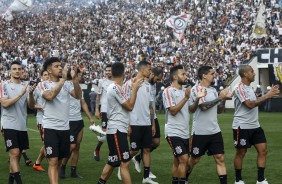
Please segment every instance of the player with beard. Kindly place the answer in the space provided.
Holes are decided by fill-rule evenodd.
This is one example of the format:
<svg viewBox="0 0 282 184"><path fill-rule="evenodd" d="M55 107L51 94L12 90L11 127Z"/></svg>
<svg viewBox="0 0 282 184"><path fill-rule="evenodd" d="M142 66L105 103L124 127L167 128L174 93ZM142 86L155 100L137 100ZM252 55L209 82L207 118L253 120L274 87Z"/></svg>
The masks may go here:
<svg viewBox="0 0 282 184"><path fill-rule="evenodd" d="M58 184L59 176L59 170L62 159L68 157L70 153L70 131L69 124L70 102L70 95L77 99L80 99L82 95L81 90L77 76L75 68L71 68L71 77L73 82L73 86L67 79L67 74L68 68L67 63L62 69L61 63L59 59L55 57L51 57L44 62L43 69L49 73L50 80L41 82L38 84L40 88L41 95L44 99L43 104L43 109L44 113L42 122L44 127L44 142L46 155L49 165L48 170L49 180L50 184Z"/></svg>
<svg viewBox="0 0 282 184"><path fill-rule="evenodd" d="M107 90L108 86L112 83L113 83L112 79L111 68L111 64L108 64L107 63L105 71L106 77L107 78L99 80L98 89L96 99L96 101L95 116L102 121L102 127L103 131L106 131L108 118L107 117L107 97L106 99ZM106 138L104 135L100 134L101 135L96 137L98 137L98 142L96 147L94 151L94 159L97 161L101 160L100 159L100 149L103 143L106 139Z"/></svg>
<svg viewBox="0 0 282 184"><path fill-rule="evenodd" d="M267 143L264 131L260 126L258 119L258 106L267 100L280 93L279 87L278 85L272 86L269 92L264 95L260 97L256 97L255 93L250 85L255 79L255 74L252 66L244 65L239 67L239 74L241 78L241 82L235 87L234 104L235 110L233 123L232 127L233 131L234 142L236 150L235 158L234 159L235 175L236 177L235 184L244 184L241 174L243 162L244 157L247 152L247 149L253 145L257 152L257 184L268 184L268 182L264 176L264 172L266 164L267 148Z"/></svg>
<svg viewBox="0 0 282 184"><path fill-rule="evenodd" d="M154 111L154 119L156 132L154 136L153 135L152 143L151 152L155 150L160 144L160 128L158 120L156 114L156 83L162 82L161 81L163 77L163 69L159 67L155 67L151 69L151 74L148 80L151 86L151 97L153 100L152 107L153 105ZM141 171L140 163L141 163L143 152L141 148L141 153L132 158L133 163L134 161L136 171L140 173ZM151 172L150 171L149 177L153 179L157 177Z"/></svg>
<svg viewBox="0 0 282 184"><path fill-rule="evenodd" d="M8 184L13 184L15 180L17 184L22 184L19 162L20 160L22 150L29 149L29 143L27 131L27 104L33 110L35 103L33 95L34 90L36 85L28 86L28 82L24 81L21 81L20 77L22 73L22 65L18 62L12 62L10 68L11 68L10 72L11 78L9 81L5 81L1 83L0 88L1 96L1 100L0 98L2 108L1 119L1 127L4 138L6 150L9 154L10 166L10 173L8 181Z"/></svg>
<svg viewBox="0 0 282 184"><path fill-rule="evenodd" d="M192 103L189 107L190 112L193 112L193 122L191 134L192 134L191 156L189 160L189 169L188 173L192 173L191 172L193 168L200 160L201 156L205 155L206 151L209 156L213 156L216 163L216 167L218 176L221 184L227 184L227 176L225 163L224 158L224 147L223 140L220 128L218 122L217 118L217 114L223 112L224 108L223 102L228 98L232 98L233 94L229 92L229 88L224 89L220 92L219 97L217 90L213 87L214 81L215 70L210 66L201 66L198 70L198 78L200 79L200 83L194 86L191 90L191 101ZM207 92L206 96L198 98L198 93L203 91L203 90Z"/></svg>

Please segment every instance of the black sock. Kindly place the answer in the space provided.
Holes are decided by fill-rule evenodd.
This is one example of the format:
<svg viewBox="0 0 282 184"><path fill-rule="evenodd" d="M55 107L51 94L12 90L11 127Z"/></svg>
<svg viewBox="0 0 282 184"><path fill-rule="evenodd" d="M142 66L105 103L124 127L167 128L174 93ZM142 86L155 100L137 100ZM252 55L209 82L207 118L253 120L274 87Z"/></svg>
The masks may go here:
<svg viewBox="0 0 282 184"><path fill-rule="evenodd" d="M265 180L264 176L264 172L265 168L261 167L258 167L258 181L260 182Z"/></svg>
<svg viewBox="0 0 282 184"><path fill-rule="evenodd" d="M135 160L139 162L142 160L141 153L135 156Z"/></svg>
<svg viewBox="0 0 282 184"><path fill-rule="evenodd" d="M98 184L106 184L106 181L100 178L98 182Z"/></svg>
<svg viewBox="0 0 282 184"><path fill-rule="evenodd" d="M76 172L76 166L71 166L71 174L75 174Z"/></svg>
<svg viewBox="0 0 282 184"><path fill-rule="evenodd" d="M186 181L188 181L189 175L190 175L192 171L189 171L189 168L186 173Z"/></svg>
<svg viewBox="0 0 282 184"><path fill-rule="evenodd" d="M179 184L185 184L186 180L186 178L179 178L178 181Z"/></svg>
<svg viewBox="0 0 282 184"><path fill-rule="evenodd" d="M236 182L240 182L238 181L242 180L242 178L241 173L242 169L235 169L235 172Z"/></svg>
<svg viewBox="0 0 282 184"><path fill-rule="evenodd" d="M219 178L220 180L220 184L227 184L227 175L220 175Z"/></svg>
<svg viewBox="0 0 282 184"><path fill-rule="evenodd" d="M66 167L67 166L62 164L61 166L61 170L65 170Z"/></svg>
<svg viewBox="0 0 282 184"><path fill-rule="evenodd" d="M98 150L99 151L103 143L104 142L99 141L95 149L95 151Z"/></svg>
<svg viewBox="0 0 282 184"><path fill-rule="evenodd" d="M36 166L40 166L42 164L37 164L35 163Z"/></svg>
<svg viewBox="0 0 282 184"><path fill-rule="evenodd" d="M13 173L10 173L9 175L8 184L13 184L14 182L14 177Z"/></svg>
<svg viewBox="0 0 282 184"><path fill-rule="evenodd" d="M24 160L29 160L29 159L26 154L26 152L23 152L22 154L24 158Z"/></svg>
<svg viewBox="0 0 282 184"><path fill-rule="evenodd" d="M148 178L149 176L150 171L150 167L144 167L144 178Z"/></svg>
<svg viewBox="0 0 282 184"><path fill-rule="evenodd" d="M17 184L22 184L21 175L20 177L20 172L15 172L17 173L13 173L14 177L15 180Z"/></svg>
<svg viewBox="0 0 282 184"><path fill-rule="evenodd" d="M178 184L178 178L176 177L172 177L172 184Z"/></svg>

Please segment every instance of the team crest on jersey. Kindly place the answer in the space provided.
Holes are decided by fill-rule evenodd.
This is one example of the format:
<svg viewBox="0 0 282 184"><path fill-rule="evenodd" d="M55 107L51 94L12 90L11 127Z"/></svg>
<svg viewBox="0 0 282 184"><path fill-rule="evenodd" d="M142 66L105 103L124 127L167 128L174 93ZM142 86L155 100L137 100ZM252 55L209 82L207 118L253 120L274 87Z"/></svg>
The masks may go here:
<svg viewBox="0 0 282 184"><path fill-rule="evenodd" d="M51 155L52 153L52 147L47 147L46 149L46 153L47 155Z"/></svg>
<svg viewBox="0 0 282 184"><path fill-rule="evenodd" d="M132 142L131 145L132 148L135 149L137 148L136 142Z"/></svg>
<svg viewBox="0 0 282 184"><path fill-rule="evenodd" d="M12 145L12 140L9 140L9 138L6 142L7 147L11 147Z"/></svg>
<svg viewBox="0 0 282 184"><path fill-rule="evenodd" d="M129 152L124 152L123 155L123 159L127 160L129 157Z"/></svg>
<svg viewBox="0 0 282 184"><path fill-rule="evenodd" d="M74 136L72 135L70 135L70 142L74 142Z"/></svg>
<svg viewBox="0 0 282 184"><path fill-rule="evenodd" d="M177 154L181 154L182 152L182 148L179 146L178 145L175 149L175 150Z"/></svg>
<svg viewBox="0 0 282 184"><path fill-rule="evenodd" d="M193 149L193 153L194 155L198 155L199 153L199 148L198 147L194 147Z"/></svg>
<svg viewBox="0 0 282 184"><path fill-rule="evenodd" d="M246 139L240 139L240 145L245 146L246 144Z"/></svg>

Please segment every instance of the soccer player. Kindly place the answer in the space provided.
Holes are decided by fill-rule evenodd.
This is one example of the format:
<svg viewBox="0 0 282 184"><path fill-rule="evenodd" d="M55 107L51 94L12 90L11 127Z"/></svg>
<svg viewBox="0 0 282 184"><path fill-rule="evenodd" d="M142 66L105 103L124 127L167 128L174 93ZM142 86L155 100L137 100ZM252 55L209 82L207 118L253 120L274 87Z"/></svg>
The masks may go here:
<svg viewBox="0 0 282 184"><path fill-rule="evenodd" d="M234 104L235 110L233 124L232 126L233 130L233 134L236 151L234 161L235 173L236 179L235 184L244 184L241 174L243 162L243 159L247 151L252 145L256 148L257 154L257 184L268 184L268 183L264 176L264 172L266 164L267 148L266 138L263 130L260 126L258 119L258 106L267 100L280 93L279 87L278 85L272 86L271 90L261 97L257 97L255 93L250 85L255 79L255 74L252 66L244 65L239 67L239 74L241 78L241 82L235 87Z"/></svg>
<svg viewBox="0 0 282 184"><path fill-rule="evenodd" d="M132 84L132 91L130 99L127 99L122 89L123 82L124 78L124 65L121 63L114 63L112 66L112 74L114 83L110 84L107 91L108 107L107 111L108 119L107 132L106 130L107 136L106 134L109 150L108 162L105 166L99 179L98 184L105 184L115 167L120 167L121 177L124 184L131 184L131 179L129 171L129 162L131 158L127 139L127 135L129 123L129 113L133 108L135 103L137 92L139 88L143 82L143 79L135 80Z"/></svg>
<svg viewBox="0 0 282 184"><path fill-rule="evenodd" d="M163 77L163 69L160 67L155 67L151 69L151 74L149 78L149 82L151 86L151 97L153 100L152 107L153 105L154 111L154 119L156 132L154 136L153 135L152 143L151 152L155 150L160 144L160 128L158 120L156 114L156 83L162 82L161 81ZM134 162L136 171L140 173L141 172L140 163L142 159L143 152L141 148L141 153L132 158L133 162ZM151 172L149 173L149 177L153 179L157 177Z"/></svg>
<svg viewBox="0 0 282 184"><path fill-rule="evenodd" d="M70 153L70 137L69 122L70 100L70 94L77 99L81 99L81 89L79 85L79 81L77 79L76 70L72 68L71 71L71 76L73 81L73 85L68 81L66 81L67 77L67 72L68 68L67 63L62 69L61 63L59 59L55 57L51 57L44 62L43 69L48 71L49 76L50 80L41 82L39 84L42 96L44 100L44 105L43 109L44 113L42 122L44 127L44 142L46 155L49 165L48 170L49 180L50 184L58 184L59 173L59 169L62 159L68 157Z"/></svg>
<svg viewBox="0 0 282 184"><path fill-rule="evenodd" d="M19 163L22 150L29 149L29 143L26 124L27 118L27 104L32 109L34 108L35 100L34 102L33 92L35 88L35 85L31 86L28 86L28 82L21 81L20 77L22 72L22 65L18 62L12 62L10 66L11 70L10 71L11 79L8 81L3 81L0 86L1 90L1 105L2 107L1 126L5 142L6 150L9 154L10 166L10 173L8 181L8 184L13 184L15 180L17 184L22 184L20 172L20 168Z"/></svg>
<svg viewBox="0 0 282 184"><path fill-rule="evenodd" d="M224 147L223 140L220 128L218 124L217 114L223 112L224 108L224 101L228 98L232 97L233 94L229 92L229 88L224 89L220 92L219 97L217 90L213 87L214 81L215 70L210 66L201 66L198 70L198 78L200 79L200 83L192 87L191 92L191 99L192 103L189 107L190 112L193 112L192 139L191 153L191 157L189 158L188 173L190 173L195 165L199 162L201 157L207 152L208 155L213 157L216 163L216 168L219 179L221 184L227 184L227 176L225 163L224 158ZM198 94L204 92L202 91L206 91L206 96L199 98Z"/></svg>
<svg viewBox="0 0 282 184"><path fill-rule="evenodd" d="M76 169L77 171L77 165L79 157L79 152L80 146L83 136L83 132L84 124L83 119L81 113L81 108L82 108L89 120L89 122L92 126L94 124L94 120L93 119L86 103L83 97L83 95L81 99L77 99L71 96L70 99L70 111L69 116L70 136L70 142L71 162L71 177L76 178L82 178L81 176L77 174ZM68 158L63 158L60 173L60 178L65 178L65 170L67 162L68 162ZM81 79L81 74L79 71L77 75L78 76L77 80L80 81Z"/></svg>
<svg viewBox="0 0 282 184"><path fill-rule="evenodd" d="M42 140L43 141L44 141L43 130L42 120L43 118L43 100L40 91L39 85L37 85L37 86L34 93L34 98L36 102L35 108L37 111L36 117L38 130L39 130L40 136ZM37 159L33 166L33 169L37 171L46 171L42 168L41 163L42 161L45 156L44 148L44 144L41 149ZM49 75L47 71L42 70L41 73L41 81L45 81L49 79Z"/></svg>
<svg viewBox="0 0 282 184"><path fill-rule="evenodd" d="M190 94L191 87L183 88L182 86L186 84L187 77L184 70L182 65L178 65L170 69L170 75L172 82L171 86L166 88L163 93L163 103L166 110L166 114L165 135L167 141L173 152L174 158L172 168L172 184L185 184L186 178L187 165L189 156L188 157L189 149L189 110L188 110Z"/></svg>
<svg viewBox="0 0 282 184"><path fill-rule="evenodd" d="M152 103L154 102L151 96L151 86L149 82L145 80L143 84L138 91L135 105L133 109L130 113L130 128L129 128L131 148L131 155L134 156L137 154L140 149L143 149L143 157L142 157L144 168L144 175L142 183L147 183L156 184L158 183L154 181L149 177L150 169L150 152L152 144L152 138L155 134L154 111ZM146 61L140 61L137 66L138 73L137 74L135 80L145 79L149 79L151 72L151 64ZM133 78L124 84L124 89L127 96L130 96L132 91L132 84Z"/></svg>
<svg viewBox="0 0 282 184"><path fill-rule="evenodd" d="M112 83L113 83L112 78L111 67L112 69L111 64L107 64L105 70L106 78L104 79L99 80L98 89L96 100L95 116L102 121L102 128L105 132L106 131L107 123L108 120L107 115L107 97L106 99L107 90L108 86ZM101 136L98 136L98 143L94 151L94 159L97 161L101 160L100 159L100 149L104 141L106 140L104 136L103 135L99 135ZM100 104L100 108L99 106Z"/></svg>

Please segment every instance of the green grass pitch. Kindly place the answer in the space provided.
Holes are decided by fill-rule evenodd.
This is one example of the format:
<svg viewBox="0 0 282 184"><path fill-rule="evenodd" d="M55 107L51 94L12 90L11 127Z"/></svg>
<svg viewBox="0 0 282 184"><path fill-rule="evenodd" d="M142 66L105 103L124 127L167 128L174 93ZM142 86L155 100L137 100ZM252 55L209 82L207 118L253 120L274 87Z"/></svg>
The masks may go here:
<svg viewBox="0 0 282 184"><path fill-rule="evenodd" d="M78 183L93 184L97 183L105 163L107 162L107 156L108 152L106 143L102 146L101 153L101 161L98 162L93 159L93 151L97 141L96 135L88 129L89 123L84 115L84 121L85 125L84 132L84 137L82 142L78 167L78 172L84 179L74 179L70 178L70 171L69 162L66 171L66 179L60 180L60 184L76 184ZM282 168L281 164L282 146L281 142L282 138L281 134L282 130L282 113L260 113L259 118L261 125L265 131L268 143L268 148L267 167L265 173L266 177L271 184L277 184L281 183L281 176ZM164 114L158 114L158 118L161 126L161 144L159 148L152 153L151 166L151 170L157 177L156 181L162 184L171 184L171 167L173 158L172 153L163 135L164 129ZM234 174L233 163L234 151L231 125L233 117L233 111L228 111L218 116L221 129L223 134L225 147L225 158L229 183L234 183ZM212 157L204 156L196 167L190 177L190 184L214 184L219 183L215 167L215 163ZM36 126L35 116L31 114L28 117L28 130L30 142L30 148L27 153L34 163L38 155L39 150L42 145ZM25 166L22 159L20 165L23 183L28 184L48 184L48 177L47 172L35 172L31 166ZM256 167L256 149L250 148L244 160L243 171L243 177L246 183L255 183L257 170ZM0 146L0 184L7 183L9 170L8 157L3 143ZM132 180L134 184L141 184L143 174L136 173L133 163L130 166ZM117 168L110 178L107 183L112 184L122 183L117 178ZM47 161L43 159L42 166L47 170Z"/></svg>

